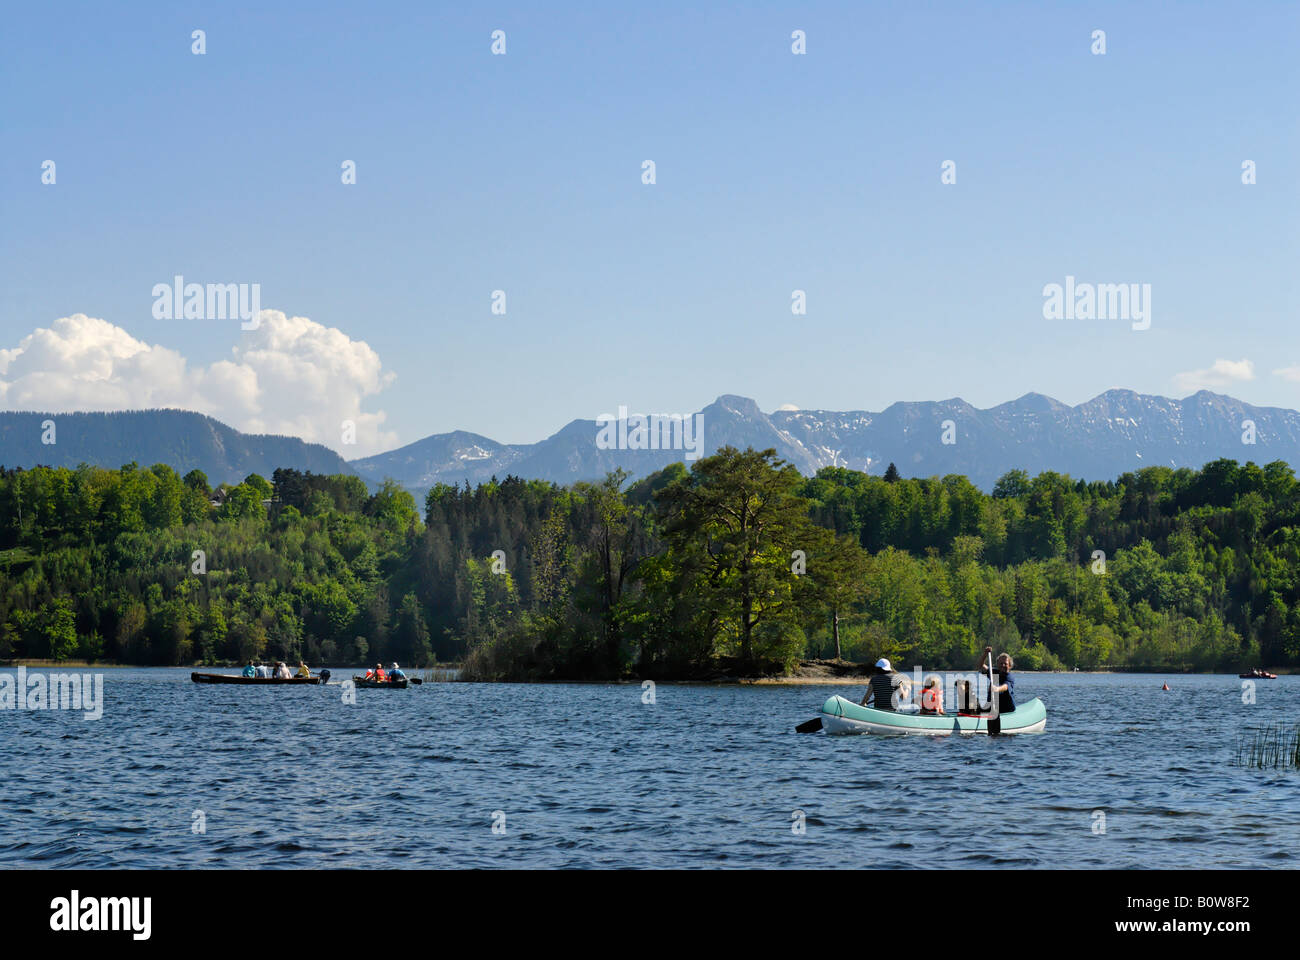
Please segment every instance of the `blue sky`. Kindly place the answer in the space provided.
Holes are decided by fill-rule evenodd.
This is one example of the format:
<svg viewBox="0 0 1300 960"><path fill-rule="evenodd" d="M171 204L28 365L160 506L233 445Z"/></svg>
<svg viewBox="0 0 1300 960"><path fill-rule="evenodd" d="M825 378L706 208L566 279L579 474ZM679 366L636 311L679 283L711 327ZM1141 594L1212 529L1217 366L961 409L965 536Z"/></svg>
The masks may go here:
<svg viewBox="0 0 1300 960"><path fill-rule="evenodd" d="M23 4L8 10L0 44L0 261L5 265L0 327L0 407L178 404L202 407L238 427L293 432L336 445L331 417L354 406L366 415L361 453L459 428L518 443L618 408L689 413L725 392L754 397L762 408L880 409L895 401L961 397L983 408L1035 390L1075 404L1113 386L1182 397L1201 384L1255 403L1300 407L1296 90L1300 5L1115 3L532 4ZM230 322L154 319L152 288L179 273L191 282L260 282L262 305L326 328L276 327L259 341ZM1070 275L1082 282L1151 284L1151 329L1135 332L1126 320L1044 320L1042 287ZM32 332L81 313L106 326L71 326L42 347ZM807 291L807 316L791 315L792 290ZM807 55L791 54L792 30L806 31ZM491 55L494 29L506 31L507 55ZM495 289L507 292L506 316L489 311ZM357 184L340 183L342 161L356 162ZM1255 161L1257 184L1241 184L1242 161ZM57 183L41 183L43 160L57 162ZM206 54L191 53L193 29L206 31ZM957 183L940 183L943 161L956 162ZM1106 31L1106 55L1090 52L1096 29ZM656 184L640 182L645 159L656 162Z"/></svg>

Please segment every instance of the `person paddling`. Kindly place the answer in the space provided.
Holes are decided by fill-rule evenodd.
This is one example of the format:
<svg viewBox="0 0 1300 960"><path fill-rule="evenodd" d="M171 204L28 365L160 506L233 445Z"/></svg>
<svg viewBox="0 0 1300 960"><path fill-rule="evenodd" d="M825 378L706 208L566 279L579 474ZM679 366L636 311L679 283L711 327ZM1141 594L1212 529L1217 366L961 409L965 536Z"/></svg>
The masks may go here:
<svg viewBox="0 0 1300 960"><path fill-rule="evenodd" d="M389 671L389 680L395 682L401 679L407 679L404 673L400 668L397 662L393 662Z"/></svg>
<svg viewBox="0 0 1300 960"><path fill-rule="evenodd" d="M1010 672L1014 665L1013 660L1010 655L1004 652L999 655L996 661L997 682L992 691L998 694L998 714L1008 714L1016 710L1013 696L1014 692L1014 680ZM991 655L991 647L987 650Z"/></svg>

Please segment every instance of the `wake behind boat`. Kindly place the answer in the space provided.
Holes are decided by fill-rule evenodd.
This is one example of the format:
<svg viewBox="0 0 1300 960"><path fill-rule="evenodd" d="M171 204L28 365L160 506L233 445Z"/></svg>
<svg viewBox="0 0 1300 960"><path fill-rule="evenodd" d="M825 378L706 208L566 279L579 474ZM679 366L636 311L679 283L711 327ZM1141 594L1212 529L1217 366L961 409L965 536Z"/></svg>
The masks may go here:
<svg viewBox="0 0 1300 960"><path fill-rule="evenodd" d="M890 735L905 734L939 735L988 733L988 715L907 713L864 706L835 694L825 701L821 714L822 729L829 734L847 734L870 733ZM1035 698L1011 711L1000 715L1002 734L1043 732L1046 724L1046 711L1041 699Z"/></svg>

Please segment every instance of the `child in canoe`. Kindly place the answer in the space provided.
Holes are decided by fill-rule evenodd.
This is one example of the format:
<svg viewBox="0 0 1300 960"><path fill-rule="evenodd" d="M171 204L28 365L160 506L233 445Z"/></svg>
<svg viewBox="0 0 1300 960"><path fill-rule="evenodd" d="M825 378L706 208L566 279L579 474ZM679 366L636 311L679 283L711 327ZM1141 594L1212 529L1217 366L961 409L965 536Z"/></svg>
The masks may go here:
<svg viewBox="0 0 1300 960"><path fill-rule="evenodd" d="M932 676L925 681L921 694L921 710L922 714L944 715L943 702L943 690L941 678Z"/></svg>

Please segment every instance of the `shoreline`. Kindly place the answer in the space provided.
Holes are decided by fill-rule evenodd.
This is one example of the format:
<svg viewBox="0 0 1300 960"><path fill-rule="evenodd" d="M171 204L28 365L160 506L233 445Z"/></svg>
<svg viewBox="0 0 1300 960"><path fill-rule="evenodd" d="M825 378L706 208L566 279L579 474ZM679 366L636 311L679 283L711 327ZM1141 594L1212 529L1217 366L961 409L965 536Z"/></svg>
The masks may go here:
<svg viewBox="0 0 1300 960"><path fill-rule="evenodd" d="M805 660L791 674L732 674L718 670L695 677L637 677L569 679L446 680L437 682L588 684L638 685L649 679L658 684L713 686L820 686L857 685L869 683L871 665L845 661ZM118 670L130 669L237 670L241 665L157 665L77 660L57 661L37 659L0 660L0 670L14 669L21 666L35 669ZM1228 672L1144 669L1037 670L1015 669L1016 675L1076 675L1087 676L1128 674L1173 677L1198 676L1223 676L1235 679L1264 679L1240 677L1238 673ZM407 667L411 676L429 672L460 672L463 668L459 665L440 665L432 667ZM934 668L923 673L978 672L946 668ZM1265 669L1279 677L1288 676L1284 668ZM366 669L362 666L334 666L327 669L341 670ZM911 668L898 671L909 676L913 673Z"/></svg>

